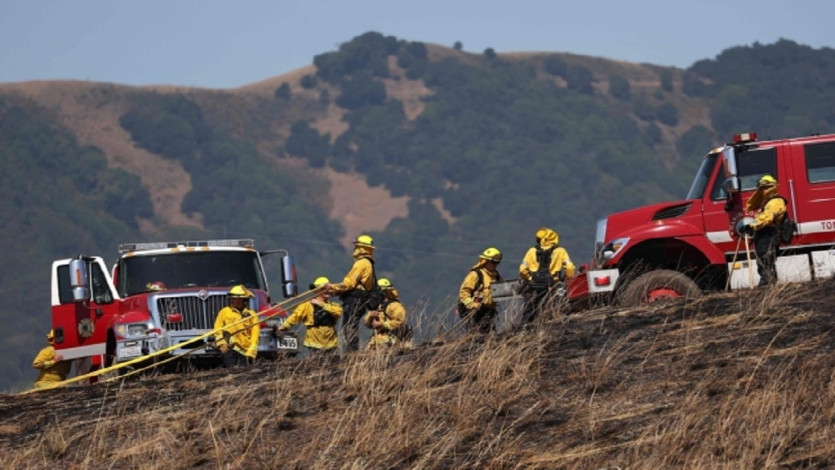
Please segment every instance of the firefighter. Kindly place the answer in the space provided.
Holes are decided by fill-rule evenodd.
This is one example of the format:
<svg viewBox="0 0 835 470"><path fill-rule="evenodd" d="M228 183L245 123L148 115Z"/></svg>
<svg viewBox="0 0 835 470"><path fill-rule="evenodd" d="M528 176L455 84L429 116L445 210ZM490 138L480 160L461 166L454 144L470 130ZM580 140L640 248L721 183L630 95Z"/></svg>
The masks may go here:
<svg viewBox="0 0 835 470"><path fill-rule="evenodd" d="M72 361L63 361L63 356L55 351L54 344L54 330L50 330L45 337L49 345L40 350L33 362L33 368L38 369L39 374L34 384L36 388L46 387L51 383L63 382L69 374L72 366Z"/></svg>
<svg viewBox="0 0 835 470"><path fill-rule="evenodd" d="M215 345L220 350L224 367L228 368L245 365L254 361L257 354L260 331L259 321L255 312L247 307L247 301L255 296L244 285L237 285L229 289L227 294L229 305L219 311L214 325L215 333ZM222 328L235 324L227 328Z"/></svg>
<svg viewBox="0 0 835 470"><path fill-rule="evenodd" d="M489 333L493 329L497 312L496 306L493 300L490 287L491 283L501 281L502 279L497 269L502 259L502 254L497 248L491 247L482 252L477 263L470 270L465 277L459 289L459 314L463 320L467 321L469 329L480 333Z"/></svg>
<svg viewBox="0 0 835 470"><path fill-rule="evenodd" d="M532 247L527 251L519 268L519 274L521 281L521 292L524 298L524 304L522 316L523 323L530 323L534 321L539 313L550 302L565 294L565 290L557 288L569 278L574 276L576 269L566 250L558 244L559 236L556 231L546 227L541 227L535 234L536 245Z"/></svg>
<svg viewBox="0 0 835 470"><path fill-rule="evenodd" d="M375 247L371 236L363 234L353 240L354 249L352 254L354 261L353 265L340 284L328 284L328 292L338 295L343 306L342 327L346 342L346 351L355 351L359 349L359 323L365 313L369 294L372 289L375 277L373 256Z"/></svg>
<svg viewBox="0 0 835 470"><path fill-rule="evenodd" d="M777 250L780 242L778 228L786 214L786 202L778 193L778 186L776 181L771 175L767 174L759 179L756 191L748 200L746 204L746 211L757 211L754 222L747 224L741 228L740 233L744 236L753 236L754 247L757 260L757 269L760 276L759 286L775 283L777 279L776 264Z"/></svg>
<svg viewBox="0 0 835 470"><path fill-rule="evenodd" d="M303 345L311 352L318 353L331 353L337 351L338 343L338 337L335 326L343 311L342 307L338 303L329 301L330 296L327 290L323 289L318 296L307 302L301 303L277 330L283 332L300 323L304 325L306 329ZM310 290L329 285L328 277L317 277L310 286Z"/></svg>
<svg viewBox="0 0 835 470"><path fill-rule="evenodd" d="M364 319L364 324L374 332L368 344L369 349L375 349L379 346L392 346L401 341L408 341L410 337L410 329L406 321L406 311L399 299L399 293L388 278L382 278L378 280L378 285L384 294L383 300L379 308L368 312Z"/></svg>

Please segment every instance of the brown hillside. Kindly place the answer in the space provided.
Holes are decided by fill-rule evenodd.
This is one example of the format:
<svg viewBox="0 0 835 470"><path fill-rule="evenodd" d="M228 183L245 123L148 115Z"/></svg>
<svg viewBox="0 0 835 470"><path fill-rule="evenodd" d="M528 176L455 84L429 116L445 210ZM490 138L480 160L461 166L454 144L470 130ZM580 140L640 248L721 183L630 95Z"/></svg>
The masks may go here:
<svg viewBox="0 0 835 470"><path fill-rule="evenodd" d="M408 198L394 198L385 190L369 187L362 176L325 171L306 172L299 159L279 157L280 150L289 133L290 126L299 119L306 119L322 134L329 134L333 141L347 130L343 109L333 104L333 99L323 103L320 95L326 91L331 98L338 96L339 90L321 80L311 89L304 89L299 82L306 75L315 74L315 67L311 65L232 90L211 90L171 86L131 87L111 84L74 81L41 81L0 84L0 93L19 93L55 114L57 121L76 135L80 143L97 147L106 154L109 164L137 175L151 194L154 212L153 220L141 221L141 228L152 239L160 225L181 225L202 226L201 217L185 215L181 209L183 198L191 189L191 176L177 163L136 147L128 134L117 122L128 106L126 97L135 90L152 90L162 93L184 93L200 105L207 120L213 127L254 145L268 164L282 166L297 172L299 177L326 178L331 192L321 202L345 228L345 243L358 232L383 229L394 217L408 217ZM691 126L699 124L709 127L709 113L703 103L679 93L667 93L660 90L659 67L563 53L558 56L570 65L583 65L594 72L596 92L607 95L610 75L618 74L630 82L633 96L654 106L667 99L679 109L679 122L675 127L660 126L664 141L656 146L660 161L672 165L669 155L675 154L674 142ZM433 94L421 80L408 80L391 56L389 62L390 78L383 81L388 95L402 102L407 117L413 121L424 111L424 99ZM469 53L434 44L426 44L430 60L441 60L449 56L481 67L481 54ZM508 53L499 55L504 60L541 64L550 53ZM292 98L286 102L275 101L274 92L283 83L289 84ZM540 79L553 81L559 86L566 86L564 79L541 73ZM672 68L675 88L680 90L682 71ZM357 209L370 201L374 202L374 210ZM436 206L443 209L443 201L436 200ZM447 220L454 221L448 213L444 213ZM647 125L635 117L640 126Z"/></svg>
<svg viewBox="0 0 835 470"><path fill-rule="evenodd" d="M0 398L0 460L6 467L131 468L545 468L687 468L691 469L828 468L835 466L835 417L834 280L812 284L721 294L692 301L631 309L608 308L565 315L552 311L531 333L449 338L409 349L356 353L329 361L291 360L231 373L215 370L179 375L163 375Z"/></svg>

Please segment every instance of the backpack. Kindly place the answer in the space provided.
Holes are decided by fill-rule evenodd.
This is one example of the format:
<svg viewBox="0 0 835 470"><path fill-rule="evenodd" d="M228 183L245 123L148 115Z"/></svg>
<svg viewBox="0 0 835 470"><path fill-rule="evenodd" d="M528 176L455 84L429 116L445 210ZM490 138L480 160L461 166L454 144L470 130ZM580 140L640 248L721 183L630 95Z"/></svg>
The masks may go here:
<svg viewBox="0 0 835 470"><path fill-rule="evenodd" d="M785 244L790 243L794 235L797 231L797 223L788 216L788 212L787 211L781 222L777 226L779 239L781 243ZM784 205L788 206L787 200L780 195L774 197L783 199Z"/></svg>
<svg viewBox="0 0 835 470"><path fill-rule="evenodd" d="M543 290L548 288L554 283L554 279L550 271L551 258L553 251L560 245L555 245L545 250L540 246L536 246L536 253L537 261L539 266L537 271L531 273L530 287L537 290Z"/></svg>
<svg viewBox="0 0 835 470"><path fill-rule="evenodd" d="M790 243L793 237L797 230L797 225L795 221L790 218L787 213L778 227L779 238L781 243Z"/></svg>
<svg viewBox="0 0 835 470"><path fill-rule="evenodd" d="M385 296L384 292L380 288L377 281L376 271L374 265L374 260L370 258L367 258L370 262L372 266L372 289L368 293L366 300L365 307L368 310L378 310Z"/></svg>

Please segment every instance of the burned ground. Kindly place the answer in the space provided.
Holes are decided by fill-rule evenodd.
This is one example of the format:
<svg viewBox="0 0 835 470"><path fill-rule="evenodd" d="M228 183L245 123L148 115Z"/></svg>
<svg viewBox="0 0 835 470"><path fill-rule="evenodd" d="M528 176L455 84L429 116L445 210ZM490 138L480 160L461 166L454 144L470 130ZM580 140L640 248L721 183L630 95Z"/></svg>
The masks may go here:
<svg viewBox="0 0 835 470"><path fill-rule="evenodd" d="M152 375L103 384L0 397L0 462L14 467L125 468L469 468L755 468L778 467L823 468L835 467L835 393L833 341L835 280L811 284L719 294L688 301L630 309L605 308L565 315L552 311L533 331L479 338L463 336L382 354L365 352L331 360L286 360L231 373L221 370Z"/></svg>

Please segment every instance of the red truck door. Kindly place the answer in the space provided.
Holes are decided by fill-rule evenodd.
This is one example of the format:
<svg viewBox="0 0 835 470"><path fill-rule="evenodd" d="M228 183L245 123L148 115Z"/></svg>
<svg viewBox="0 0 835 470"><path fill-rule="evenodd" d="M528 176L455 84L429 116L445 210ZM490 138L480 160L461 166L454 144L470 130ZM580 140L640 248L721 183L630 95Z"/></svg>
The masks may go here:
<svg viewBox="0 0 835 470"><path fill-rule="evenodd" d="M744 210L745 204L755 189L759 178L765 174L770 174L781 180L780 174L785 172L784 168L778 168L777 147L773 145L737 152L736 157L741 192L734 195L730 209L727 204L728 196L724 187L725 176L722 165L718 164L711 184L703 197L703 212L706 234L710 240L726 253L733 253L737 248L737 238L732 234L736 221L745 215Z"/></svg>
<svg viewBox="0 0 835 470"><path fill-rule="evenodd" d="M111 320L118 311L119 306L118 297L103 262L100 258L94 258L88 265L90 293L89 299L84 302L75 302L72 293L69 264L71 260L65 260L53 262L52 283L52 326L55 333L55 347L67 359L105 355L106 349L107 335Z"/></svg>
<svg viewBox="0 0 835 470"><path fill-rule="evenodd" d="M791 163L793 171L792 180L788 186L781 184L780 193L788 199L793 196L798 203L790 205L788 214L798 222L798 233L791 244L831 244L835 238L835 141L794 142L791 146Z"/></svg>

